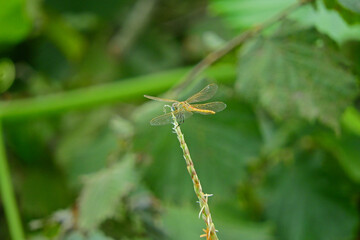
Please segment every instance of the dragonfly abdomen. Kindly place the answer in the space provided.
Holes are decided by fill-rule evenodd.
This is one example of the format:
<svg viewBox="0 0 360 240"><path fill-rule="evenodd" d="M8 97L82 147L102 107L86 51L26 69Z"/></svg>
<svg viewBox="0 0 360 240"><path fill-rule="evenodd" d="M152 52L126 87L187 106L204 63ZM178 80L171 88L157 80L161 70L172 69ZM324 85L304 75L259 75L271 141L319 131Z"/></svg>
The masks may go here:
<svg viewBox="0 0 360 240"><path fill-rule="evenodd" d="M191 106L190 104L189 106L189 110L195 112L203 114L215 114L216 112L211 110L201 109L196 108Z"/></svg>

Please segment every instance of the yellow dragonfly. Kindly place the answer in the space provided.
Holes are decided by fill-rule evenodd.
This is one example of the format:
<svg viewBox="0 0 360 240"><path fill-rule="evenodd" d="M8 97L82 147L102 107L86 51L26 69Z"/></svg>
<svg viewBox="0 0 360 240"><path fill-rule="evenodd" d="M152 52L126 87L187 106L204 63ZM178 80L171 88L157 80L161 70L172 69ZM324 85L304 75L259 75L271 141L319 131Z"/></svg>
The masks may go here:
<svg viewBox="0 0 360 240"><path fill-rule="evenodd" d="M154 118L150 122L150 124L155 126L159 125L172 124L172 113L174 114L176 118L179 123L183 123L186 118L192 116L193 112L202 114L206 115L210 114L214 114L223 110L226 108L226 104L222 102L212 102L200 104L190 104L193 103L202 102L208 100L214 96L218 88L217 84L209 84L199 92L190 97L184 101L179 101L175 100L156 97L145 95L143 96L149 99L164 102L168 102L172 103L172 112L167 113Z"/></svg>

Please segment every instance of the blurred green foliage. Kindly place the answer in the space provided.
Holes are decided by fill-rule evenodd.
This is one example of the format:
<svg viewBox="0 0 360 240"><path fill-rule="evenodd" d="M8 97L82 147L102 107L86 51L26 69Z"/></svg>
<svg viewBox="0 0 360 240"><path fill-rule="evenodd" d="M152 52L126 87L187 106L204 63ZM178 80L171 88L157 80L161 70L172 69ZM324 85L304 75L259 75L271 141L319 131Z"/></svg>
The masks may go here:
<svg viewBox="0 0 360 240"><path fill-rule="evenodd" d="M243 95L256 101L276 117L290 117L298 115L311 121L316 119L338 131L339 127L338 120L345 109L352 101L358 92L357 85L355 77L340 66L338 57L334 55L330 46L316 32L309 30L303 31L291 23L285 23L271 39L258 39L245 45L239 60L238 91ZM346 66L346 62L341 64ZM256 68L251 71L251 67Z"/></svg>
<svg viewBox="0 0 360 240"><path fill-rule="evenodd" d="M296 2L296 0L211 0L207 1L145 0L72 1L68 0L13 0L0 2L0 119L3 125L6 159L0 155L0 160L8 162L22 225L27 239L104 240L116 239L127 240L199 239L204 224L198 217L199 209L178 141L169 126L153 127L149 125L150 119L163 113L163 104L144 100L143 94L160 95L180 81L189 69L209 53L244 31L254 28ZM226 110L213 116L194 116L181 125L204 191L215 195L208 200L220 239L275 240L354 240L359 238L360 130L359 80L360 72L360 6L358 0L318 0L301 7L226 56L195 79L176 98L183 99L211 82L218 82L219 91L214 99L227 103ZM0 239L11 239L14 231L14 211L9 211L7 198L12 194L2 188L0 204ZM6 182L5 175L0 175L0 183Z"/></svg>
<svg viewBox="0 0 360 240"><path fill-rule="evenodd" d="M6 91L12 84L14 80L15 76L15 69L14 65L10 60L4 59L0 61L0 91L1 93Z"/></svg>
<svg viewBox="0 0 360 240"><path fill-rule="evenodd" d="M4 47L18 43L28 36L31 30L32 24L32 20L27 11L26 6L27 2L24 0L14 0L12 1L2 1L1 3L0 18L0 22L2 22L1 26L0 39L0 46L4 46L3 49L7 49Z"/></svg>

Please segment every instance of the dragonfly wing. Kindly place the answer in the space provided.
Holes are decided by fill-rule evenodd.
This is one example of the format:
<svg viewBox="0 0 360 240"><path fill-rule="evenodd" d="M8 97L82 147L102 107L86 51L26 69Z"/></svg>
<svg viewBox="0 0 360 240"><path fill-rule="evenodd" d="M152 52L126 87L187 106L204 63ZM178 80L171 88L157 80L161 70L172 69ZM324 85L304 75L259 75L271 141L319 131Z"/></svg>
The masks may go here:
<svg viewBox="0 0 360 240"><path fill-rule="evenodd" d="M167 113L154 118L150 121L150 124L156 126L170 124L174 123L173 122L172 113L170 112L171 113ZM185 119L191 116L192 114L191 112L179 110L177 110L173 112L173 113L180 124L184 122L184 118Z"/></svg>
<svg viewBox="0 0 360 240"><path fill-rule="evenodd" d="M209 84L199 92L192 96L187 99L186 102L191 103L200 102L205 101L213 97L215 94L218 88L219 87L215 84Z"/></svg>
<svg viewBox="0 0 360 240"><path fill-rule="evenodd" d="M152 100L163 102L178 102L178 101L170 99L161 98L147 95L144 95L144 97L145 97Z"/></svg>
<svg viewBox="0 0 360 240"><path fill-rule="evenodd" d="M171 124L172 122L172 117L171 113L167 113L162 115L161 115L152 119L150 122L150 124L156 126L160 125Z"/></svg>
<svg viewBox="0 0 360 240"><path fill-rule="evenodd" d="M222 102L209 102L211 103L200 104L196 104L190 105L194 108L202 110L208 110L216 112L219 112L225 109L226 108L226 104ZM194 110L194 112L195 112L206 115L212 113L207 112L199 111Z"/></svg>

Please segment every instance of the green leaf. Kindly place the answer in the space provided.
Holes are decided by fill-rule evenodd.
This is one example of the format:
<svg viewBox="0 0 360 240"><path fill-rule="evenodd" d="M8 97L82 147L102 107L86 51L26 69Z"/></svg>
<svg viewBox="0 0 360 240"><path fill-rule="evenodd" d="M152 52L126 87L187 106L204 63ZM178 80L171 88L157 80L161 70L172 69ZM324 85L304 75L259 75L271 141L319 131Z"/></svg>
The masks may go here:
<svg viewBox="0 0 360 240"><path fill-rule="evenodd" d="M68 188L66 188L66 183L64 178L60 172L47 168L41 169L33 163L32 168L27 168L21 171L24 177L19 183L18 195L21 203L22 213L33 218L40 218L49 215L58 209L65 208L73 201L73 199Z"/></svg>
<svg viewBox="0 0 360 240"><path fill-rule="evenodd" d="M360 112L353 107L351 106L352 107L348 107L343 115L342 119L342 123L347 129L360 136Z"/></svg>
<svg viewBox="0 0 360 240"><path fill-rule="evenodd" d="M360 40L360 24L350 26L346 21L353 23L359 22L359 16L343 8L337 4L337 6L332 6L331 9L327 9L322 1L315 1L316 8L308 3L289 15L289 18L298 21L303 26L314 26L320 32L326 34L338 43L342 43L349 40ZM274 1L260 0L212 0L210 3L210 11L216 15L220 16L230 28L235 30L237 32L251 28L269 19L296 2L295 0L278 0ZM274 29L267 29L265 33L271 33ZM332 5L336 5L335 0L326 0L334 2Z"/></svg>
<svg viewBox="0 0 360 240"><path fill-rule="evenodd" d="M273 119L262 109L257 109L257 115L260 129L263 139L264 144L262 148L262 155L270 155L283 150L286 145L293 139L295 134L304 130L300 128L302 128L304 124L307 124L302 121L287 121L283 123L278 123Z"/></svg>
<svg viewBox="0 0 360 240"><path fill-rule="evenodd" d="M358 14L354 11L350 9L349 9L342 4L341 4L339 0L323 0L316 3L321 5L324 4L327 9L330 9L336 11L347 23L351 25L352 24L360 23L360 15Z"/></svg>
<svg viewBox="0 0 360 240"><path fill-rule="evenodd" d="M66 173L70 184L74 187L78 187L80 183L79 181L79 177L85 174L93 173L106 166L110 154L114 152L117 147L117 135L109 128L109 121L112 113L107 108L102 110L98 110L85 115L73 114L68 114L64 120L63 128L66 133L60 138L58 146L56 150L56 161Z"/></svg>
<svg viewBox="0 0 360 240"><path fill-rule="evenodd" d="M66 240L85 240L85 238L82 234L81 232L73 232L69 234L65 239Z"/></svg>
<svg viewBox="0 0 360 240"><path fill-rule="evenodd" d="M297 155L297 159L295 163L290 166L281 166L272 172L273 177L268 182L268 190L265 201L268 217L276 223L279 239L284 240L306 240L310 239L323 240L354 239L358 220L358 214L355 205L351 199L355 197L349 190L348 183L336 172L337 168L329 169L324 167L326 158L321 152L310 154L305 154Z"/></svg>
<svg viewBox="0 0 360 240"><path fill-rule="evenodd" d="M61 17L51 17L48 22L48 24L46 27L46 34L70 61L75 61L80 60L86 49L86 42L84 37L75 29Z"/></svg>
<svg viewBox="0 0 360 240"><path fill-rule="evenodd" d="M317 139L323 147L333 154L338 160L340 165L350 178L355 182L360 183L360 160L359 162L360 156L360 136L352 133L347 130L343 130L341 136L335 136L329 133L321 133L316 136Z"/></svg>
<svg viewBox="0 0 360 240"><path fill-rule="evenodd" d="M2 93L6 91L12 84L15 78L15 67L12 61L7 59L4 59L0 60L0 93Z"/></svg>
<svg viewBox="0 0 360 240"><path fill-rule="evenodd" d="M89 233L85 234L79 231L74 231L67 235L64 239L65 240L111 240L114 238L111 238L105 235L105 234L98 230L94 230Z"/></svg>
<svg viewBox="0 0 360 240"><path fill-rule="evenodd" d="M6 122L5 127L7 138L7 143L12 152L16 152L18 161L26 165L35 167L36 166L47 166L50 162L51 157L51 153L49 147L49 142L52 142L56 137L56 129L54 122L49 121L49 119L36 119L35 121L31 119L29 120L22 120L21 123L14 121L10 121ZM28 143L31 142L31 145Z"/></svg>
<svg viewBox="0 0 360 240"><path fill-rule="evenodd" d="M290 18L298 22L304 26L311 26L315 27L318 31L328 36L335 41L340 44L350 40L360 40L360 24L349 25L346 21L350 21L356 23L357 19L353 16L354 14L349 13L344 9L339 9L342 7L335 6L328 10L322 1L316 1L316 8L310 5L304 6L295 13L291 14Z"/></svg>
<svg viewBox="0 0 360 240"><path fill-rule="evenodd" d="M261 105L274 116L279 118L296 117L304 118L310 121L318 120L337 131L339 130L339 119L346 108L358 92L355 77L341 67L339 57L335 56L332 52L318 36L316 32L310 30L300 31L290 24L281 29L277 34L269 38L259 38L247 43L244 47L239 60L239 73L236 88L239 93L248 99Z"/></svg>
<svg viewBox="0 0 360 240"><path fill-rule="evenodd" d="M253 113L249 107L243 103L228 99L230 101L226 101L227 107L224 111L212 116L195 115L187 120L181 126L187 144L198 175L206 193L211 193L215 194L217 199L226 198L230 195L234 196L234 187L244 175L244 168L248 162L257 156L261 144L260 135L258 131L256 119ZM162 107L157 104L158 108L157 113L153 112L152 116L147 116L145 128L142 133L137 136L134 144L137 150L149 154L151 159L151 165L146 169L145 176L146 182L150 188L154 190L156 194L165 199L181 201L194 199L195 195L190 177L186 169L186 164L183 158L183 154L176 136L172 131L172 125L167 125L158 127L150 126L148 121L157 114L161 114ZM142 112L142 120L144 120L143 110Z"/></svg>
<svg viewBox="0 0 360 240"><path fill-rule="evenodd" d="M88 229L94 228L107 218L114 216L116 213L116 208L119 204L120 198L129 192L130 188L134 185L137 180L134 168L134 156L128 155L123 158L122 161L108 168L88 176L86 177L85 186L80 196L79 203L80 208L79 213L79 224L81 228Z"/></svg>
<svg viewBox="0 0 360 240"><path fill-rule="evenodd" d="M258 240L272 240L271 229L268 224L251 222L241 219L240 215L234 214L234 208L227 206L226 209L231 209L232 212L228 212L222 211L223 208L216 209L219 211L213 211L214 208L211 209L214 223L218 231L218 235L219 239L235 239ZM199 210L185 206L181 207L167 206L165 215L163 216L163 220L165 227L168 231L170 239L176 240L189 239L199 239L199 236L205 232L201 231L205 228L205 224L203 220L198 218Z"/></svg>
<svg viewBox="0 0 360 240"><path fill-rule="evenodd" d="M341 5L349 10L360 14L360 1L356 0L339 0L339 2Z"/></svg>
<svg viewBox="0 0 360 240"><path fill-rule="evenodd" d="M112 20L118 16L121 20L127 16L127 11L129 6L128 1L108 0L107 4L101 4L96 0L88 0L86 5L79 4L79 2L75 2L71 0L48 0L44 3L44 7L53 11L68 15L73 14L71 15L77 14L75 15L86 14L92 14L99 18L104 22L108 22ZM100 25L99 28L102 29L102 25Z"/></svg>
<svg viewBox="0 0 360 240"><path fill-rule="evenodd" d="M274 0L272 1L264 0L212 0L209 5L210 11L222 17L229 26L235 30L238 31L253 27L255 25L267 20L286 8L292 4L296 2L296 0Z"/></svg>
<svg viewBox="0 0 360 240"><path fill-rule="evenodd" d="M201 234L203 234L202 230L205 225L202 219L198 219L198 214L195 209L184 207L180 208L168 206L166 209L166 213L163 217L163 222L168 232L170 239L176 240L187 239L198 239Z"/></svg>
<svg viewBox="0 0 360 240"><path fill-rule="evenodd" d="M0 45L15 44L19 42L27 36L31 29L31 22L27 14L26 9L26 0L12 0L10 1L2 1L0 11Z"/></svg>

